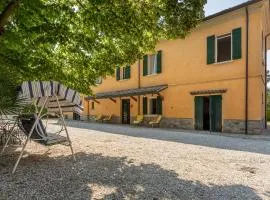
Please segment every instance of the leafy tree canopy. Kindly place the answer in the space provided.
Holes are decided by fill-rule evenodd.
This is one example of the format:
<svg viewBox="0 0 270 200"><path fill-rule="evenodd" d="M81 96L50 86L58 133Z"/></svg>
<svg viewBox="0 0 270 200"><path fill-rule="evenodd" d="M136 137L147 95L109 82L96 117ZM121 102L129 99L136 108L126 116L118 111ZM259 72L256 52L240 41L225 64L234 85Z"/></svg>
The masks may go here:
<svg viewBox="0 0 270 200"><path fill-rule="evenodd" d="M94 85L97 77L112 74L115 66L121 66L126 64L133 63L145 53L153 50L157 42L162 39L172 39L178 37L183 38L197 25L204 16L203 7L207 0L0 0L0 70L14 73L18 82L25 80L56 80L85 94L90 92L89 86Z"/></svg>

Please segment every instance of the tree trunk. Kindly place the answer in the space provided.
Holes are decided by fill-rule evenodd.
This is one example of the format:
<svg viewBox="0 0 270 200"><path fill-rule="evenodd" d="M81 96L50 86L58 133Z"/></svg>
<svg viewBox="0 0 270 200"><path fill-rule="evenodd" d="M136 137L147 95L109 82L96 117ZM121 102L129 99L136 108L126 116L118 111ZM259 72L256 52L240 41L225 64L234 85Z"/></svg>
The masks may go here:
<svg viewBox="0 0 270 200"><path fill-rule="evenodd" d="M17 7L19 3L19 0L13 0L9 3L8 4L0 15L0 35L2 35L4 31L4 26L8 23L8 19L9 20L11 15L12 15L14 11Z"/></svg>

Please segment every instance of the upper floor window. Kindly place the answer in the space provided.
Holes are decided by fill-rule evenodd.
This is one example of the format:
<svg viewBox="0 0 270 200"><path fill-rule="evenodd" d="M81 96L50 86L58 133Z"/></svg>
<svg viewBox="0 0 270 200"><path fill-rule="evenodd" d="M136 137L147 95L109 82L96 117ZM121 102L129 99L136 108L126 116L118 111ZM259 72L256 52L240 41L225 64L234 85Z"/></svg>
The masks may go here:
<svg viewBox="0 0 270 200"><path fill-rule="evenodd" d="M102 82L102 77L98 77L95 81L96 84L101 84Z"/></svg>
<svg viewBox="0 0 270 200"><path fill-rule="evenodd" d="M232 60L241 59L242 57L242 30L241 28L237 28L232 30L232 32L224 35L218 36L213 35L208 37L207 38L207 64L210 64L223 62Z"/></svg>
<svg viewBox="0 0 270 200"><path fill-rule="evenodd" d="M149 55L148 58L148 64L147 62L148 66L148 73L149 75L153 74L157 74L157 54L151 54L153 55Z"/></svg>
<svg viewBox="0 0 270 200"><path fill-rule="evenodd" d="M217 62L223 62L227 61L232 60L232 44L231 33L229 34L217 37Z"/></svg>
<svg viewBox="0 0 270 200"><path fill-rule="evenodd" d="M145 76L147 75L158 74L162 72L162 51L158 51L157 54L147 55L144 56L143 61L143 75Z"/></svg>
<svg viewBox="0 0 270 200"><path fill-rule="evenodd" d="M131 69L129 65L128 65L124 67L119 68L121 67L117 67L116 70L116 80L123 80L130 79L131 73Z"/></svg>

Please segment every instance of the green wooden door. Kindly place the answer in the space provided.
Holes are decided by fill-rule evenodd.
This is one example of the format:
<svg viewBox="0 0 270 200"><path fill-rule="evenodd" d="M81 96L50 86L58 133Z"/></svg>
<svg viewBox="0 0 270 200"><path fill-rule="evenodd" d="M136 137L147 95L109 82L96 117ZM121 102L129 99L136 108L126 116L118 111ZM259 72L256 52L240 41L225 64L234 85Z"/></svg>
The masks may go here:
<svg viewBox="0 0 270 200"><path fill-rule="evenodd" d="M123 99L122 102L122 124L130 124L130 100L128 99Z"/></svg>
<svg viewBox="0 0 270 200"><path fill-rule="evenodd" d="M221 132L222 130L222 96L218 95L216 96L210 96L210 131L217 132Z"/></svg>
<svg viewBox="0 0 270 200"><path fill-rule="evenodd" d="M195 97L195 129L199 130L203 130L203 108L204 102L203 97L199 96L197 97Z"/></svg>

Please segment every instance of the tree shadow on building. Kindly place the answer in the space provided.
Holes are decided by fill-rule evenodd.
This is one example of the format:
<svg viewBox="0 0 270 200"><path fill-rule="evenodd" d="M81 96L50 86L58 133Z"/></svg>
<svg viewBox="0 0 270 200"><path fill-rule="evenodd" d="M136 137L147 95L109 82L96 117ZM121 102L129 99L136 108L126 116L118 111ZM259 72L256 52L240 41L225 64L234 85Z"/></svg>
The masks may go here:
<svg viewBox="0 0 270 200"><path fill-rule="evenodd" d="M261 199L252 188L242 185L221 185L211 184L207 185L198 181L194 181L182 179L178 174L173 171L165 169L158 165L154 164L137 164L125 157L113 157L103 156L99 154L86 154L82 152L76 154L77 162L73 163L70 156L66 156L52 157L48 154L41 155L35 154L31 154L27 157L23 158L16 173L13 175L9 174L18 155L14 153L1 158L2 163L8 163L4 160L9 158L9 163L4 166L0 167L0 199L97 199L145 199L149 200L170 199L184 200L189 199Z"/></svg>

